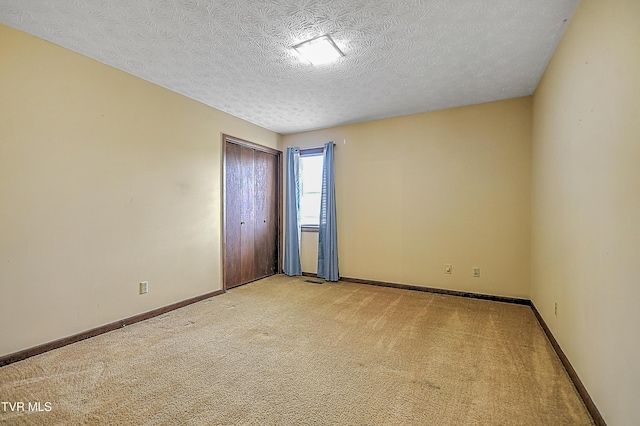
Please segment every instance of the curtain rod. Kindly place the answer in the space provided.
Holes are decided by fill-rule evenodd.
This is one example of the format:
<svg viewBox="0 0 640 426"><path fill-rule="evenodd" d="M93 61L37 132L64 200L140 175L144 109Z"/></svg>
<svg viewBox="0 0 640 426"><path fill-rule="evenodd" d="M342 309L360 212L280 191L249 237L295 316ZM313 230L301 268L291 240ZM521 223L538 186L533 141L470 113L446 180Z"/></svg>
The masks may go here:
<svg viewBox="0 0 640 426"><path fill-rule="evenodd" d="M315 147L303 148L298 148L301 150L313 150L324 149L324 145L322 146ZM338 145L333 141L329 141L331 144L332 142L334 146Z"/></svg>

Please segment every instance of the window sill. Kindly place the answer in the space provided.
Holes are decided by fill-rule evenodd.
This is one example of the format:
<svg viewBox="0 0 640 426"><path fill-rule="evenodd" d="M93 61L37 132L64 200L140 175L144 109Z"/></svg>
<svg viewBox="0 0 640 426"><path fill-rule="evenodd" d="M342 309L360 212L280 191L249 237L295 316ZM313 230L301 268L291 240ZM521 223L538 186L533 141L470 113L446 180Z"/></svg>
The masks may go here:
<svg viewBox="0 0 640 426"><path fill-rule="evenodd" d="M304 232L319 232L319 226L315 225L302 225L301 227L301 231Z"/></svg>

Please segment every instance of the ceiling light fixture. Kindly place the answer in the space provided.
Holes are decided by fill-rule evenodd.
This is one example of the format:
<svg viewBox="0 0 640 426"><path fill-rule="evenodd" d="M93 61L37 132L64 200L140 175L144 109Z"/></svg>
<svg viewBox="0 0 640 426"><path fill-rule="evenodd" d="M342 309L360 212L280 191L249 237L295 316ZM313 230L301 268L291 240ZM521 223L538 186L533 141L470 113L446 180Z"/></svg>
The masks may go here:
<svg viewBox="0 0 640 426"><path fill-rule="evenodd" d="M344 54L336 45L329 35L324 35L310 40L305 41L293 47L298 53L313 65L319 65L333 62L344 56Z"/></svg>

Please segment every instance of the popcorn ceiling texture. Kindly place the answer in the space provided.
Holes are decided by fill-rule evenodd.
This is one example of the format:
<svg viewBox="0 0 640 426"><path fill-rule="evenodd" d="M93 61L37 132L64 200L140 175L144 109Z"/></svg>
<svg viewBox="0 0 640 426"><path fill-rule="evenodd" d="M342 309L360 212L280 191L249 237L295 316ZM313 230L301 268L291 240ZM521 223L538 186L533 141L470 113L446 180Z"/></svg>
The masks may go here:
<svg viewBox="0 0 640 426"><path fill-rule="evenodd" d="M191 0L53 0L49 1L0 0L0 22L89 57L271 130L284 134L523 96L533 93L558 42L579 0L395 0L375 1L353 0ZM291 50L292 46L306 39L329 33L346 56L333 65L314 67L300 60Z"/></svg>

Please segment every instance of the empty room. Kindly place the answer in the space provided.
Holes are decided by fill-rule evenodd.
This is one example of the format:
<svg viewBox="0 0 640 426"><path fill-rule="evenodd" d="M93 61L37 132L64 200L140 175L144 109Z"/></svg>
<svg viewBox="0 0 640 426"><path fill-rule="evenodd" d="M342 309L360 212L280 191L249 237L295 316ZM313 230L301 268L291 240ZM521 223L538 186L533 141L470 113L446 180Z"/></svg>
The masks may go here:
<svg viewBox="0 0 640 426"><path fill-rule="evenodd" d="M640 425L640 69L640 0L353 1L249 0L24 1L0 0L0 424L434 425Z"/></svg>

